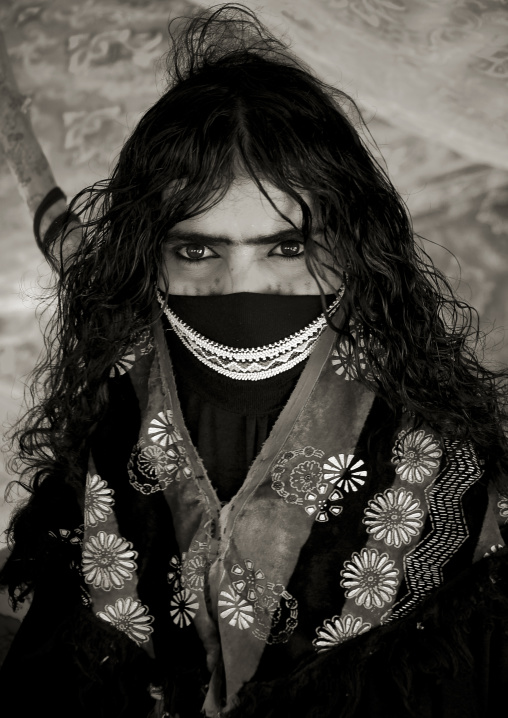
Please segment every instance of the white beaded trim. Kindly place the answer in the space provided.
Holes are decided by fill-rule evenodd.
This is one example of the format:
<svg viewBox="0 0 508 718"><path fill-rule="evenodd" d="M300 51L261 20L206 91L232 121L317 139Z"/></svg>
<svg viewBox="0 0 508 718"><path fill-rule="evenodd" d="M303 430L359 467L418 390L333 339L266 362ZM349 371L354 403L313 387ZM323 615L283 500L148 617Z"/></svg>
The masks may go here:
<svg viewBox="0 0 508 718"><path fill-rule="evenodd" d="M323 313L307 326L286 338L272 344L252 349L238 349L224 345L206 338L181 320L165 303L163 296L157 288L157 298L172 327L183 343L193 354L196 358L208 367L229 378L241 380L256 381L271 377L288 370L309 356L326 326L326 315ZM337 309L344 292L344 285L342 285L336 300L331 304L327 312L330 317Z"/></svg>

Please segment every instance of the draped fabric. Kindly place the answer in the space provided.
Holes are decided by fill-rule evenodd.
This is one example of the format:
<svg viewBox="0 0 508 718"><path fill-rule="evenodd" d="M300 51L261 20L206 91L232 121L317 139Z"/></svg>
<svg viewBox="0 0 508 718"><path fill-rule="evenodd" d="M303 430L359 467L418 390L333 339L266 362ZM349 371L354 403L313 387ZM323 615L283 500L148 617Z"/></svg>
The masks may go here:
<svg viewBox="0 0 508 718"><path fill-rule="evenodd" d="M255 381L231 379L206 366L185 346L164 315L163 320L164 332L172 363L178 397L189 434L207 470L208 475L221 502L231 499L243 482L250 466L260 450L296 384L305 364L305 357L293 367L271 377ZM165 300L180 319L204 336L225 346L246 349L278 342L310 325L322 312L321 296L303 295L299 296L250 293L236 293L231 295L197 296L168 295ZM326 298L330 304L335 298L334 294Z"/></svg>
<svg viewBox="0 0 508 718"><path fill-rule="evenodd" d="M394 416L374 394L358 382L331 330L325 330L288 401L237 494L223 507L184 425L161 323L134 341L111 380L112 398L109 414L92 447L88 469L81 568L85 587L84 600L97 618L146 650L163 668L165 679L178 686L180 675L194 675L194 695L203 691L205 712L211 717L234 708L238 695L251 681L282 681L300 663L373 631L405 620L428 599L485 556L505 550L499 527L507 508L486 481L472 446L440 438L426 424L416 423L410 415ZM188 697L172 690L170 711L186 716Z"/></svg>
<svg viewBox="0 0 508 718"><path fill-rule="evenodd" d="M369 127L385 159L389 175L412 211L415 229L430 241L425 246L441 269L452 278L462 276L461 294L480 311L486 329L505 326L508 301L506 235L508 231L508 148L507 111L508 6L505 0L273 0L265 4L246 1L277 35L284 33L295 51L323 78L352 95L364 110ZM138 118L156 101L165 85L160 60L167 48L167 21L215 3L183 0L52 0L51 4L14 1L0 4L0 18L16 77L26 97L35 131L51 163L56 178L68 196L107 176L119 150ZM42 345L33 305L25 297L36 285L42 262L30 232L30 223L7 168L0 158L0 206L3 261L0 291L2 374L0 385L0 412L3 420L17 416L23 392L21 378L31 371ZM506 363L508 352L501 329L492 338L498 349L487 352L487 358ZM1 528L5 528L11 508L7 503L0 511ZM0 483L4 487L10 478L0 466ZM19 277L23 277L23 293L19 295ZM449 249L461 263L460 271Z"/></svg>
<svg viewBox="0 0 508 718"><path fill-rule="evenodd" d="M300 0L288 8L284 2L273 2L269 8L273 11L280 9L291 25L291 32L299 52L330 78L339 70L343 86L354 86L361 101L389 122L431 140L436 140L477 162L508 170L508 154L505 150L508 137L507 87L508 75L508 9L504 0L445 0L439 3L419 0Z"/></svg>

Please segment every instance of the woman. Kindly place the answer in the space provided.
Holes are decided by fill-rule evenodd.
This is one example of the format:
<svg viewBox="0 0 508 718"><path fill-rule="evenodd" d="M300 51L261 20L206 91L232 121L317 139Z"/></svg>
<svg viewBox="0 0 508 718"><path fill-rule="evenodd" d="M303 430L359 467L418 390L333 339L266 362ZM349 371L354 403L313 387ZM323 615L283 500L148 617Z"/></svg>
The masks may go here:
<svg viewBox="0 0 508 718"><path fill-rule="evenodd" d="M500 528L507 513L505 436L504 376L483 368L475 355L472 309L458 300L415 242L405 206L345 114L357 111L348 96L314 78L246 9L228 6L195 17L178 37L169 64L170 88L141 120L124 147L110 180L81 193L52 225L40 244L57 270L58 309L48 331L47 356L36 372L45 394L18 431L19 457L32 496L11 522L12 554L0 577L16 602L33 592L33 601L3 668L3 695L16 696L15 715L132 716L329 716L477 716L491 714L506 676L506 551ZM56 188L37 212L35 229L61 194Z"/></svg>

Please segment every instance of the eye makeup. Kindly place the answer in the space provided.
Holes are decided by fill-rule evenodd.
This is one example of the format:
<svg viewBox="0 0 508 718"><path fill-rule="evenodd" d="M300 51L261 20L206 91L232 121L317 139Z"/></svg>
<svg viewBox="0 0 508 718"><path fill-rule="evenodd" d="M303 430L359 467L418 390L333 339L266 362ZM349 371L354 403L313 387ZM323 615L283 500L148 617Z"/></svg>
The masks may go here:
<svg viewBox="0 0 508 718"><path fill-rule="evenodd" d="M303 242L292 240L287 240L276 245L273 249L267 256L288 261L302 260L304 256ZM195 257L186 256L180 252L184 250L192 248L198 251L200 250L214 252L211 248L204 244L198 243L189 243L172 246L170 251L177 261L189 264L195 264L214 259L220 258L220 255L214 253L207 256ZM302 248L298 254L290 255L286 255L279 253L275 253L274 250L284 245L298 245Z"/></svg>

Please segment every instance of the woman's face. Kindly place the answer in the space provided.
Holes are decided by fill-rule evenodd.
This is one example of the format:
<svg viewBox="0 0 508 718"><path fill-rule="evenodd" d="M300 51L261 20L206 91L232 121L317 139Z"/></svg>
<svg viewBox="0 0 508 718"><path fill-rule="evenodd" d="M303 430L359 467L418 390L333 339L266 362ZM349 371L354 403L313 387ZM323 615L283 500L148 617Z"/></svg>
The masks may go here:
<svg viewBox="0 0 508 718"><path fill-rule="evenodd" d="M306 268L302 238L275 210L251 179L234 183L222 201L203 214L176 224L170 231L164 250L164 266L171 294L188 295L232 294L242 292L305 295L319 294L319 286ZM264 185L276 205L297 227L301 227L301 210L296 202L269 183ZM341 282L332 272L326 272L326 281L321 282L326 293L334 293ZM315 237L319 240L323 232L316 231ZM304 199L309 204L309 197L304 193Z"/></svg>

